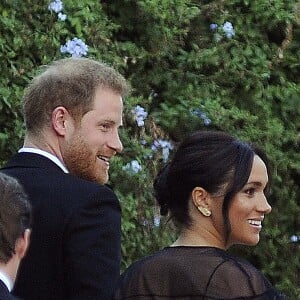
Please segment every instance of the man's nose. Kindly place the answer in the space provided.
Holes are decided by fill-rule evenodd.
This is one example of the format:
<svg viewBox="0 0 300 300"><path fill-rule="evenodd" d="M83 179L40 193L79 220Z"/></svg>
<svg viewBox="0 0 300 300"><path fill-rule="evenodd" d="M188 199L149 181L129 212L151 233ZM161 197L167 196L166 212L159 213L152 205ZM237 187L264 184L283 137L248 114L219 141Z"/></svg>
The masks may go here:
<svg viewBox="0 0 300 300"><path fill-rule="evenodd" d="M109 147L113 149L118 153L122 152L123 150L123 145L120 139L119 134L118 132L114 134L111 138L109 145Z"/></svg>

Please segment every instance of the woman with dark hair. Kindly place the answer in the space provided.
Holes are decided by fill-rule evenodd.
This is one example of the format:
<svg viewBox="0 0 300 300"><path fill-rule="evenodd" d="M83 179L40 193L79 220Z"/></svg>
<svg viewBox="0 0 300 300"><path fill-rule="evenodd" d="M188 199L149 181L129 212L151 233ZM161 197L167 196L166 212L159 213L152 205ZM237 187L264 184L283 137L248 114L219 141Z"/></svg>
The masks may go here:
<svg viewBox="0 0 300 300"><path fill-rule="evenodd" d="M160 206L162 215L169 215L180 228L180 234L177 240L170 246L150 256L137 261L122 274L114 299L262 299L285 299L285 296L275 289L265 277L251 264L226 252L229 247L235 244L256 245L259 241L263 221L265 216L271 212L271 208L265 196L265 192L268 187L270 174L266 157L260 150L229 135L222 132L198 131L193 134L183 141L175 153L173 158L158 175L154 183L155 196Z"/></svg>

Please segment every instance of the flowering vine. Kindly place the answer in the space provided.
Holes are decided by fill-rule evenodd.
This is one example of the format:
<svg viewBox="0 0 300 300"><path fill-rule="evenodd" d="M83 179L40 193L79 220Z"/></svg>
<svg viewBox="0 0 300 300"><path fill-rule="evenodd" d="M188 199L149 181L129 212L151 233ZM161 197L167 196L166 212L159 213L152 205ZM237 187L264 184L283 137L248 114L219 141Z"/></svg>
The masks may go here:
<svg viewBox="0 0 300 300"><path fill-rule="evenodd" d="M86 56L88 51L88 47L80 38L74 37L74 38L70 40L70 39L63 45L61 45L60 50L62 54L66 53L71 54L72 57L79 57ZM48 7L49 10L54 12L57 13L58 19L62 21L64 21L67 19L67 15L63 13L63 2L60 0L55 0L50 3Z"/></svg>
<svg viewBox="0 0 300 300"><path fill-rule="evenodd" d="M148 114L145 110L144 108L139 105L137 105L133 110L134 116L138 126L140 126L138 127L144 126L144 120L147 118Z"/></svg>
<svg viewBox="0 0 300 300"><path fill-rule="evenodd" d="M68 40L65 45L62 45L60 49L61 53L68 53L72 55L72 57L79 57L86 56L88 51L88 46L80 39L75 37L71 40Z"/></svg>
<svg viewBox="0 0 300 300"><path fill-rule="evenodd" d="M229 39L233 37L235 35L235 31L233 26L231 22L227 21L224 24L219 26L219 25L215 23L211 23L210 25L210 29L213 33L214 32L215 39L216 41L220 41L223 37L225 37Z"/></svg>
<svg viewBox="0 0 300 300"><path fill-rule="evenodd" d="M211 120L207 115L206 113L201 110L197 108L191 110L191 114L202 119L203 123L205 126L209 126L211 124Z"/></svg>
<svg viewBox="0 0 300 300"><path fill-rule="evenodd" d="M56 0L52 2L51 2L48 7L49 10L52 11L53 11L58 14L58 19L62 20L60 21L65 21L67 17L67 15L62 12L63 8L63 4L61 0Z"/></svg>
<svg viewBox="0 0 300 300"><path fill-rule="evenodd" d="M163 161L166 163L169 157L170 152L173 148L173 146L169 141L161 139L157 139L159 140L154 140L154 141L151 147L152 151L157 152L158 150L162 150Z"/></svg>
<svg viewBox="0 0 300 300"><path fill-rule="evenodd" d="M142 166L140 164L137 160L132 160L132 161L128 163L124 166L123 167L122 169L129 172L130 173L135 173L135 174L142 170Z"/></svg>

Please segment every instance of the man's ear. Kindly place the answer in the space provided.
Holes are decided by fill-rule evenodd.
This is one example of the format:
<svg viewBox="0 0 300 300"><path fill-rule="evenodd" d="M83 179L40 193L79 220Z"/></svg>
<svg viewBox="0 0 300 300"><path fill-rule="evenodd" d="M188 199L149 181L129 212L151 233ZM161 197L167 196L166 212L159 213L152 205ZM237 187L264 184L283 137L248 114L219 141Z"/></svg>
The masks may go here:
<svg viewBox="0 0 300 300"><path fill-rule="evenodd" d="M55 108L52 113L52 125L57 134L61 136L64 136L66 132L66 122L70 117L70 115L66 108L62 106L59 106Z"/></svg>
<svg viewBox="0 0 300 300"><path fill-rule="evenodd" d="M16 255L20 258L18 259L22 259L25 255L28 249L30 243L30 239L31 231L30 229L26 229L22 236L17 239L15 249Z"/></svg>

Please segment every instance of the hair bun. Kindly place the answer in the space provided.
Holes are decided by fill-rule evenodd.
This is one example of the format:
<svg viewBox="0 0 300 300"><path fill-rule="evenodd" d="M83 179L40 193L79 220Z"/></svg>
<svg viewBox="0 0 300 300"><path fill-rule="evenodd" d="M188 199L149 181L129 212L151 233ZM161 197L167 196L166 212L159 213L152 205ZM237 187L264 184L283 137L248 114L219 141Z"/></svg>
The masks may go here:
<svg viewBox="0 0 300 300"><path fill-rule="evenodd" d="M154 195L157 201L160 206L160 214L163 216L167 215L169 210L170 196L171 198L170 193L167 182L168 175L170 167L170 165L171 164L167 163L158 174L154 181L153 188L154 186Z"/></svg>

